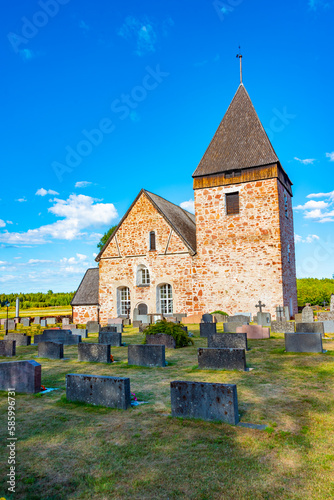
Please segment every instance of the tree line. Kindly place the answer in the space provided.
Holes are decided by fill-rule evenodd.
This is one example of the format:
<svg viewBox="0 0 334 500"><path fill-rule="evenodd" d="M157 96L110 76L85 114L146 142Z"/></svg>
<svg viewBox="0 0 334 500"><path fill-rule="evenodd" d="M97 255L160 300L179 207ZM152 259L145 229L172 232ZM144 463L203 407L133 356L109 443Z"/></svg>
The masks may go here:
<svg viewBox="0 0 334 500"><path fill-rule="evenodd" d="M297 279L297 288L298 306L303 306L307 303L310 303L312 305L323 305L323 302L330 303L331 294L334 294L334 279L324 278L320 279L310 278L303 278L301 279Z"/></svg>
<svg viewBox="0 0 334 500"><path fill-rule="evenodd" d="M11 307L15 307L16 299L19 298L20 302L20 309L38 308L47 307L61 306L65 306L69 305L73 297L75 292L59 293L54 293L51 289L46 293L39 292L35 293L21 293L17 294L13 293L9 294L0 294L0 300L2 308L3 304L8 301Z"/></svg>

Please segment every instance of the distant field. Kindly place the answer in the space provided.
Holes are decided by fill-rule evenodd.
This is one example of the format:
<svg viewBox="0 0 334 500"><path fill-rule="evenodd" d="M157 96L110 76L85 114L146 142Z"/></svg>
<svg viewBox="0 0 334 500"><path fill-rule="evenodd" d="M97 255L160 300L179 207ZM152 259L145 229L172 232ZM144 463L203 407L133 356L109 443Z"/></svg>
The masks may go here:
<svg viewBox="0 0 334 500"><path fill-rule="evenodd" d="M36 308L20 310L20 317L39 316L67 315L72 313L72 308L69 304L69 306L58 306L54 307ZM6 318L7 312L5 308L1 308L0 311L0 318ZM15 307L13 308L9 308L9 318L15 317Z"/></svg>

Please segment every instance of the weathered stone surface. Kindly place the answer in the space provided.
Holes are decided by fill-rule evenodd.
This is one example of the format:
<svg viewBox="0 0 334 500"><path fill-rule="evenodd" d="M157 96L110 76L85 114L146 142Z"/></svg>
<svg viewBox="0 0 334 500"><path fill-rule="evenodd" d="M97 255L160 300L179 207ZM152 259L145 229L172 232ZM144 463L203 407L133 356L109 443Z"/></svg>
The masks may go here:
<svg viewBox="0 0 334 500"><path fill-rule="evenodd" d="M41 318L39 317L35 317L34 320L34 324L40 324L41 320Z"/></svg>
<svg viewBox="0 0 334 500"><path fill-rule="evenodd" d="M213 314L213 315L215 319L216 323L224 323L228 321L228 316L223 315L218 313L217 313Z"/></svg>
<svg viewBox="0 0 334 500"><path fill-rule="evenodd" d="M127 318L123 320L123 326L131 326L131 319L130 319Z"/></svg>
<svg viewBox="0 0 334 500"><path fill-rule="evenodd" d="M46 318L47 325L51 325L56 324L56 318L52 317L48 317L50 318Z"/></svg>
<svg viewBox="0 0 334 500"><path fill-rule="evenodd" d="M9 334L4 336L4 340L11 340L16 342L16 347L21 346L27 346L31 345L31 336L27 336L26 334L13 333L9 333Z"/></svg>
<svg viewBox="0 0 334 500"><path fill-rule="evenodd" d="M211 421L216 420L235 425L239 422L237 391L236 385L185 381L173 381L171 384L171 397L172 417L197 418Z"/></svg>
<svg viewBox="0 0 334 500"><path fill-rule="evenodd" d="M134 320L133 323L133 327L135 328L139 328L142 323L142 321L138 320Z"/></svg>
<svg viewBox="0 0 334 500"><path fill-rule="evenodd" d="M71 345L81 343L81 335L72 335L72 332L69 330L44 330L43 334L34 336L34 343L37 343L45 341L51 341L67 345Z"/></svg>
<svg viewBox="0 0 334 500"><path fill-rule="evenodd" d="M246 371L246 358L244 349L226 348L198 348L198 364L200 369L215 369L238 370Z"/></svg>
<svg viewBox="0 0 334 500"><path fill-rule="evenodd" d="M322 334L318 333L285 333L285 348L287 352L294 352L317 353L323 353L322 340Z"/></svg>
<svg viewBox="0 0 334 500"><path fill-rule="evenodd" d="M302 322L305 323L310 323L314 321L314 317L313 310L309 304L308 304L303 308L302 313Z"/></svg>
<svg viewBox="0 0 334 500"><path fill-rule="evenodd" d="M79 324L83 324L83 325L87 324L88 321L93 321L98 322L99 316L96 305L92 305L88 306L75 306L72 308L73 314L73 322ZM95 331L90 333L99 333Z"/></svg>
<svg viewBox="0 0 334 500"><path fill-rule="evenodd" d="M21 320L21 324L25 327L29 327L30 325L30 318L22 318Z"/></svg>
<svg viewBox="0 0 334 500"><path fill-rule="evenodd" d="M247 334L247 339L256 340L270 339L270 329L266 327L262 327L257 325L243 325L242 327L238 327L237 329L237 333L241 333L242 332Z"/></svg>
<svg viewBox="0 0 334 500"><path fill-rule="evenodd" d="M149 326L149 323L141 323L143 324L139 325L139 332L143 333L142 332Z"/></svg>
<svg viewBox="0 0 334 500"><path fill-rule="evenodd" d="M0 390L15 389L16 392L29 393L36 393L41 391L41 365L33 360L28 360L26 361L16 361L0 363Z"/></svg>
<svg viewBox="0 0 334 500"><path fill-rule="evenodd" d="M70 322L69 318L62 318L62 326L67 326L71 323Z"/></svg>
<svg viewBox="0 0 334 500"><path fill-rule="evenodd" d="M111 363L110 354L110 344L84 343L79 343L78 346L78 361L85 362Z"/></svg>
<svg viewBox="0 0 334 500"><path fill-rule="evenodd" d="M282 306L277 306L276 309L276 319L277 321L281 321L286 320L284 311L284 307Z"/></svg>
<svg viewBox="0 0 334 500"><path fill-rule="evenodd" d="M156 334L154 335L146 335L146 343L149 345L164 345L166 349L167 348L175 349L176 348L176 344L175 340L171 335L163 334Z"/></svg>
<svg viewBox="0 0 334 500"><path fill-rule="evenodd" d="M65 329L68 330L76 330L78 325L76 324L67 324Z"/></svg>
<svg viewBox="0 0 334 500"><path fill-rule="evenodd" d="M317 321L319 322L303 323L296 323L296 332L299 333L319 333L324 334L324 326L323 322Z"/></svg>
<svg viewBox="0 0 334 500"><path fill-rule="evenodd" d="M327 334L334 334L334 320L325 320L327 321L323 321L324 329L324 333Z"/></svg>
<svg viewBox="0 0 334 500"><path fill-rule="evenodd" d="M302 322L302 313L296 313L295 316L295 322Z"/></svg>
<svg viewBox="0 0 334 500"><path fill-rule="evenodd" d="M118 325L123 325L124 319L122 318L118 317L116 318L108 318L108 325L113 325L111 326Z"/></svg>
<svg viewBox="0 0 334 500"><path fill-rule="evenodd" d="M111 332L104 333L106 332L101 332L99 335L99 343L102 344L107 344L113 347L121 347L122 345L122 335L121 333L113 332L109 333Z"/></svg>
<svg viewBox="0 0 334 500"><path fill-rule="evenodd" d="M100 332L112 332L123 333L123 325L121 324L108 324L107 326L103 327L101 327Z"/></svg>
<svg viewBox="0 0 334 500"><path fill-rule="evenodd" d="M326 311L324 312L319 312L317 316L318 320L319 321L334 320L334 312Z"/></svg>
<svg viewBox="0 0 334 500"><path fill-rule="evenodd" d="M69 401L80 402L101 406L120 409L126 409L131 406L130 379L128 378L101 376L78 374L68 374L66 377L66 396Z"/></svg>
<svg viewBox="0 0 334 500"><path fill-rule="evenodd" d="M128 364L133 365L151 367L165 367L165 345L128 345Z"/></svg>
<svg viewBox="0 0 334 500"><path fill-rule="evenodd" d="M43 341L38 343L38 356L43 358L56 359L63 359L64 357L64 347L62 343L58 343L49 341Z"/></svg>
<svg viewBox="0 0 334 500"><path fill-rule="evenodd" d="M181 326L181 329L185 331L187 334L188 332L188 327L186 326Z"/></svg>
<svg viewBox="0 0 334 500"><path fill-rule="evenodd" d="M12 330L16 330L16 324L14 320L10 319L9 319L7 323L7 320L4 321L4 329ZM8 327L7 326L8 323Z"/></svg>
<svg viewBox="0 0 334 500"><path fill-rule="evenodd" d="M183 317L181 321L183 325L184 324L197 324L201 323L202 318L202 314L200 313L196 314L186 316L188 317Z"/></svg>
<svg viewBox="0 0 334 500"><path fill-rule="evenodd" d="M228 348L243 349L248 350L247 339L247 333L221 333L217 332L216 334L208 337L208 348Z"/></svg>
<svg viewBox="0 0 334 500"><path fill-rule="evenodd" d="M76 329L71 329L72 336L73 335L80 335L82 339L84 338L88 338L88 334L87 329L84 329L78 328Z"/></svg>
<svg viewBox="0 0 334 500"><path fill-rule="evenodd" d="M0 340L0 356L7 357L11 357L15 356L16 352L16 341L14 340Z"/></svg>
<svg viewBox="0 0 334 500"><path fill-rule="evenodd" d="M98 322L96 321L88 321L86 324L86 328L88 332L88 334L91 333L99 333L100 331L100 326Z"/></svg>
<svg viewBox="0 0 334 500"><path fill-rule="evenodd" d="M200 336L203 337L208 337L215 334L216 332L216 323L200 323Z"/></svg>
<svg viewBox="0 0 334 500"><path fill-rule="evenodd" d="M271 333L294 333L295 331L295 324L294 322L286 321L285 318L281 320L272 321L271 324Z"/></svg>
<svg viewBox="0 0 334 500"><path fill-rule="evenodd" d="M179 323L179 322L176 317L166 317L166 321L168 322L175 323Z"/></svg>
<svg viewBox="0 0 334 500"><path fill-rule="evenodd" d="M210 314L205 313L205 314L202 315L202 323L212 323L216 322L214 320L214 316Z"/></svg>
<svg viewBox="0 0 334 500"><path fill-rule="evenodd" d="M238 313L234 313L234 317L237 318L241 316L244 317L241 319L246 319L244 320L248 323L252 321L252 313L250 312L236 312Z"/></svg>
<svg viewBox="0 0 334 500"><path fill-rule="evenodd" d="M244 325L244 322L242 321L233 321L235 322L230 322L224 323L223 327L225 333L236 333L238 327L240 327Z"/></svg>
<svg viewBox="0 0 334 500"><path fill-rule="evenodd" d="M228 316L227 321L229 323L241 323L239 324L249 323L249 316L247 315L237 314L239 315Z"/></svg>
<svg viewBox="0 0 334 500"><path fill-rule="evenodd" d="M271 326L271 314L266 312L261 312L263 313L258 312L257 315L257 324L260 326Z"/></svg>

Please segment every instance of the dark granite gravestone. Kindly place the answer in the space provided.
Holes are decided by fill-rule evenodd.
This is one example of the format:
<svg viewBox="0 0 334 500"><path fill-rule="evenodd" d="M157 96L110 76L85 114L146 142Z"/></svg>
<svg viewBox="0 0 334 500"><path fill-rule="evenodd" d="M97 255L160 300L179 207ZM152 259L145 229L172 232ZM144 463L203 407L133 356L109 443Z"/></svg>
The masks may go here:
<svg viewBox="0 0 334 500"><path fill-rule="evenodd" d="M206 322L208 323L200 323L200 337L208 337L215 334L216 332L216 323L210 323Z"/></svg>
<svg viewBox="0 0 334 500"><path fill-rule="evenodd" d="M114 324L109 324L105 327L102 327L100 331L103 332L108 332L106 331L112 332L114 331L118 333L123 333L123 324L121 323L118 323Z"/></svg>
<svg viewBox="0 0 334 500"><path fill-rule="evenodd" d="M319 322L303 323L296 323L296 332L299 333L319 333L324 334L324 326L323 322L317 321Z"/></svg>
<svg viewBox="0 0 334 500"><path fill-rule="evenodd" d="M314 315L313 310L310 305L311 304L306 304L302 311L302 322L305 323L310 323L314 321Z"/></svg>
<svg viewBox="0 0 334 500"><path fill-rule="evenodd" d="M247 333L216 333L216 334L208 337L208 348L231 348L248 350L247 339Z"/></svg>
<svg viewBox="0 0 334 500"><path fill-rule="evenodd" d="M107 344L113 347L121 347L122 345L122 335L121 333L113 332L106 332L108 333L101 332L99 335L99 343L102 344Z"/></svg>
<svg viewBox="0 0 334 500"><path fill-rule="evenodd" d="M64 346L62 343L58 343L49 341L38 342L38 357L44 358L55 359L63 359L64 357Z"/></svg>
<svg viewBox="0 0 334 500"><path fill-rule="evenodd" d="M142 333L149 325L149 323L142 323L139 327L139 332Z"/></svg>
<svg viewBox="0 0 334 500"><path fill-rule="evenodd" d="M250 320L248 315L237 314L239 315L229 316L228 315L227 322L230 323L240 323L241 325L245 323L247 323L248 324Z"/></svg>
<svg viewBox="0 0 334 500"><path fill-rule="evenodd" d="M34 336L34 344L45 341L51 341L67 345L71 345L81 343L81 335L72 335L72 332L69 330L44 330L42 334Z"/></svg>
<svg viewBox="0 0 334 500"><path fill-rule="evenodd" d="M164 345L166 349L167 348L175 349L176 347L176 342L174 338L170 335L166 334L156 334L154 335L146 335L146 341L147 345Z"/></svg>
<svg viewBox="0 0 334 500"><path fill-rule="evenodd" d="M130 379L128 378L101 376L78 374L67 374L66 379L66 396L67 400L77 402L82 402L95 405L127 410L131 406Z"/></svg>
<svg viewBox="0 0 334 500"><path fill-rule="evenodd" d="M198 348L198 361L199 369L212 369L239 370L246 371L246 358L244 349L227 348Z"/></svg>
<svg viewBox="0 0 334 500"><path fill-rule="evenodd" d="M31 336L27 336L26 334L13 333L9 333L9 334L4 336L4 340L11 340L16 342L16 347L21 346L27 346L31 345Z"/></svg>
<svg viewBox="0 0 334 500"><path fill-rule="evenodd" d="M270 337L270 329L266 327L262 327L258 325L243 325L242 327L238 327L237 329L237 333L246 333L247 335L247 339L254 340L260 340L269 339Z"/></svg>
<svg viewBox="0 0 334 500"><path fill-rule="evenodd" d="M133 323L133 327L135 328L139 328L142 323L142 321L138 320L134 320Z"/></svg>
<svg viewBox="0 0 334 500"><path fill-rule="evenodd" d="M316 353L323 353L322 340L322 333L285 333L285 348L287 352L293 352Z"/></svg>
<svg viewBox="0 0 334 500"><path fill-rule="evenodd" d="M0 363L0 390L4 390L6 391L10 388L19 393L36 393L41 391L41 365L33 360L16 361Z"/></svg>
<svg viewBox="0 0 334 500"><path fill-rule="evenodd" d="M88 338L88 334L87 329L75 328L77 329L71 329L71 330L72 335L80 335L82 339L84 338Z"/></svg>
<svg viewBox="0 0 334 500"><path fill-rule="evenodd" d="M165 345L128 345L128 364L133 365L149 367L166 367L165 358Z"/></svg>
<svg viewBox="0 0 334 500"><path fill-rule="evenodd" d="M280 320L272 321L271 326L271 333L294 333L295 331L295 324L294 322L286 321L285 318Z"/></svg>
<svg viewBox="0 0 334 500"><path fill-rule="evenodd" d="M221 421L235 426L239 421L237 393L237 385L227 384L182 381L173 381L171 384L171 404L173 417L196 418L212 421Z"/></svg>
<svg viewBox="0 0 334 500"><path fill-rule="evenodd" d="M236 321L232 322L228 322L223 324L224 332L227 333L236 333L238 327L242 327L244 325L244 321Z"/></svg>
<svg viewBox="0 0 334 500"><path fill-rule="evenodd" d="M202 317L202 323L214 323L215 321L214 316L210 314L203 314Z"/></svg>
<svg viewBox="0 0 334 500"><path fill-rule="evenodd" d="M11 357L15 356L16 352L16 341L14 340L0 340L0 356L7 357Z"/></svg>
<svg viewBox="0 0 334 500"><path fill-rule="evenodd" d="M270 327L271 325L271 314L267 312L258 312L257 315L257 325L265 327L265 326Z"/></svg>
<svg viewBox="0 0 334 500"><path fill-rule="evenodd" d="M86 327L88 334L93 333L99 333L100 331L100 326L98 322L96 321L88 321L86 325Z"/></svg>
<svg viewBox="0 0 334 500"><path fill-rule="evenodd" d="M25 327L29 327L30 325L30 318L22 318L21 320L21 324Z"/></svg>
<svg viewBox="0 0 334 500"><path fill-rule="evenodd" d="M111 363L110 354L110 344L84 343L79 343L78 346L78 361L85 362Z"/></svg>
<svg viewBox="0 0 334 500"><path fill-rule="evenodd" d="M6 321L5 319L4 326L5 331L6 329L11 330L16 330L16 324L14 320L10 319L9 319L7 323L7 319ZM8 327L7 329L7 325L8 323Z"/></svg>
<svg viewBox="0 0 334 500"><path fill-rule="evenodd" d="M47 325L52 325L56 324L56 318L54 317L49 317L47 318L46 319Z"/></svg>

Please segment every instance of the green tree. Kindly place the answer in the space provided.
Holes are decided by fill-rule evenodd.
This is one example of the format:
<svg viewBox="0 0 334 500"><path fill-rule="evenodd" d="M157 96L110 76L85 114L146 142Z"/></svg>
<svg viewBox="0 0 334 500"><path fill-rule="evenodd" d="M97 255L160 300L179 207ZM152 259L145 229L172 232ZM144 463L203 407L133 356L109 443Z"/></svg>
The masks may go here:
<svg viewBox="0 0 334 500"><path fill-rule="evenodd" d="M98 249L101 250L106 243L117 227L117 225L111 227L102 237L100 241L97 245Z"/></svg>

